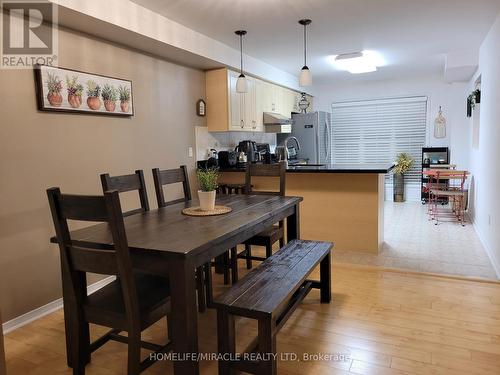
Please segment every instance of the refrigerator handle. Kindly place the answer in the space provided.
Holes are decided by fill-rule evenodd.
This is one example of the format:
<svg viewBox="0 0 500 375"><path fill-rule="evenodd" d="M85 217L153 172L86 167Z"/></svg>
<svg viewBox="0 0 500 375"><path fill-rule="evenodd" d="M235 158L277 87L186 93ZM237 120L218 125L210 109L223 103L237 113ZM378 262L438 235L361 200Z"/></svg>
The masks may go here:
<svg viewBox="0 0 500 375"><path fill-rule="evenodd" d="M331 138L330 127L327 119L325 119L325 127L327 135L325 145L326 152L325 159L327 162L331 162L328 160L330 156L330 146Z"/></svg>

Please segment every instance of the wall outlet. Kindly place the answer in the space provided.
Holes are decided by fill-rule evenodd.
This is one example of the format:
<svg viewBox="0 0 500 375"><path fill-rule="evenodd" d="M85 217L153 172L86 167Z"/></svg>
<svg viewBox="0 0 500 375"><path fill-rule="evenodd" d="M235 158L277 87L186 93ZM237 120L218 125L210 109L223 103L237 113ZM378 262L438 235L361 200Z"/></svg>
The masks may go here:
<svg viewBox="0 0 500 375"><path fill-rule="evenodd" d="M188 147L188 157L193 157L193 149L192 147Z"/></svg>

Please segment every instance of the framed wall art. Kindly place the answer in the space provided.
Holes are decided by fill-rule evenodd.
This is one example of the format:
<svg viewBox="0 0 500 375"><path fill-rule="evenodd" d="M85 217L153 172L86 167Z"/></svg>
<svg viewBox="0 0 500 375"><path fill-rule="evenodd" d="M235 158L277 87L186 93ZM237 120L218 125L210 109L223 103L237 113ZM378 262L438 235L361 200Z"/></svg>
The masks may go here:
<svg viewBox="0 0 500 375"><path fill-rule="evenodd" d="M70 112L105 115L126 116L133 116L134 112L133 101L133 90L131 81L122 79L57 67L42 65L36 65L35 73L36 90L38 109L42 111Z"/></svg>

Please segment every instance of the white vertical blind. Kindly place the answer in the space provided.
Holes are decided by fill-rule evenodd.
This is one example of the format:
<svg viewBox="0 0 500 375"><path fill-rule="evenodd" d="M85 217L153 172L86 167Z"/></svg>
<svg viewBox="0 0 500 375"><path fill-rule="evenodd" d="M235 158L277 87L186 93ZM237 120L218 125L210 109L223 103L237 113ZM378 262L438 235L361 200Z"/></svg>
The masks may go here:
<svg viewBox="0 0 500 375"><path fill-rule="evenodd" d="M335 103L332 104L332 154L334 163L376 163L393 162L399 153L405 152L411 155L415 161L412 171L407 174L406 179L409 184L420 184L420 174L419 176L420 167L421 151L426 142L427 97L410 97L404 98Z"/></svg>

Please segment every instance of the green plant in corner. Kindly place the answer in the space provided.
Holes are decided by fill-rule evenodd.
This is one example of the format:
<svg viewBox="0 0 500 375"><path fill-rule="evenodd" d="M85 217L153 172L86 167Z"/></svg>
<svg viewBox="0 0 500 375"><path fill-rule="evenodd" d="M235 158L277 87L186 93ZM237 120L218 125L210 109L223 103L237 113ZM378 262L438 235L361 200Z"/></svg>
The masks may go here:
<svg viewBox="0 0 500 375"><path fill-rule="evenodd" d="M395 166L393 170L393 173L398 174L403 174L409 171L412 167L414 163L413 159L409 154L405 153L402 153L398 154L395 162Z"/></svg>
<svg viewBox="0 0 500 375"><path fill-rule="evenodd" d="M201 169L197 169L196 173L200 188L200 190L204 192L209 192L214 191L218 188L218 183L219 173L218 168L214 167L214 168Z"/></svg>

